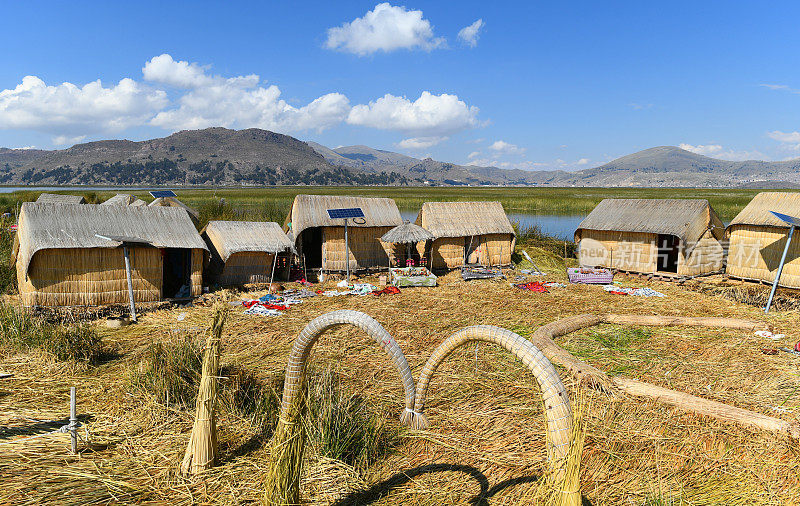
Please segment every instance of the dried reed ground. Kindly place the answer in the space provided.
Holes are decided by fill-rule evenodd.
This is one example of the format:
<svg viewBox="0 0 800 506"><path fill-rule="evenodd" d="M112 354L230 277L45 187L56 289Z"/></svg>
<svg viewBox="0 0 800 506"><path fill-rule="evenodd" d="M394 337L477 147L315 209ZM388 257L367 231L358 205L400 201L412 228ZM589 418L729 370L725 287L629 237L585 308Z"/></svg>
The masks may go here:
<svg viewBox="0 0 800 506"><path fill-rule="evenodd" d="M191 410L167 409L130 388L128 379L149 341L201 337L211 320L211 304L146 313L137 327L101 331L121 357L92 368L58 363L39 355L6 354L0 360L0 370L15 373L14 379L0 380L0 425L25 425L24 418L55 419L66 416L68 386L78 385L80 413L91 414L89 449L74 457L69 455L66 435L51 436L8 445L0 438L0 504L78 504L115 502L232 503L259 501L270 455L257 427L227 412L219 418L222 463L199 482L179 478L176 471L192 427ZM405 432L398 450L361 474L342 463L310 454L303 482L303 496L313 504L356 504L378 498L374 504L523 504L545 468L544 420L536 384L523 365L498 348L481 345L458 350L432 379L426 412L433 426L425 432ZM580 487L591 504L797 504L800 497L800 451L795 443L634 398L615 401L591 393ZM797 311L776 312L765 317L760 309L664 283L625 279L628 286L650 286L669 295L666 299L606 295L599 286L571 286L544 294L522 292L501 281L462 282L456 272L441 278L441 287L404 289L401 295L386 297L313 298L278 318L251 317L232 310L223 339L222 361L251 369L267 382L281 375L295 334L312 318L335 308L360 309L380 321L401 345L416 376L434 347L451 333L467 325L491 323L525 335L544 323L575 314L604 312L696 316L716 315L766 320L795 340L800 317ZM626 328L604 325L559 338L565 348L604 370L784 418L796 419L800 410L800 358L787 354L764 356L760 350L776 343L739 332L697 328ZM402 390L394 369L378 347L354 328L342 328L322 337L313 351L319 368L332 367L350 390L364 395L393 424L402 405ZM540 266L549 272L548 280L563 280L563 264L540 256ZM779 405L794 412L780 415L770 408ZM566 375L562 376L571 393L576 387Z"/></svg>

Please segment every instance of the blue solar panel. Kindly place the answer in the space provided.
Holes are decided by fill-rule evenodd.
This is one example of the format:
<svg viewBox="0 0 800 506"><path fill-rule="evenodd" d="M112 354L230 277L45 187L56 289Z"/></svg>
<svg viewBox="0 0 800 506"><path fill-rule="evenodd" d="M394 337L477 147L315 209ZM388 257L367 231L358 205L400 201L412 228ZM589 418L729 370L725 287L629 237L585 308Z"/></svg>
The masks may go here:
<svg viewBox="0 0 800 506"><path fill-rule="evenodd" d="M781 213L770 211L773 215L785 222L791 225L800 226L800 218L794 217Z"/></svg>
<svg viewBox="0 0 800 506"><path fill-rule="evenodd" d="M340 219L359 218L363 218L364 216L363 210L360 208L345 208L341 209L328 209L327 212L331 219Z"/></svg>
<svg viewBox="0 0 800 506"><path fill-rule="evenodd" d="M150 195L154 198L176 197L176 194L171 190L158 190L156 191L149 191Z"/></svg>

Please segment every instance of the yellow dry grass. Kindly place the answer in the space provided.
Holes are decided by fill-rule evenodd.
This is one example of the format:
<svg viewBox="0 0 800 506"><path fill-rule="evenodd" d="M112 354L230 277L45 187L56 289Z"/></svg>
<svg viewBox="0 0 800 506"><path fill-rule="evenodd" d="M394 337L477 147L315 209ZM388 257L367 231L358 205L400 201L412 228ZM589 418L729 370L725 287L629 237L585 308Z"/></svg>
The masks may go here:
<svg viewBox="0 0 800 506"><path fill-rule="evenodd" d="M764 355L761 348L792 345L800 319L796 309L765 315L757 308L665 283L618 277L628 286L649 286L668 295L667 299L608 295L600 287L575 285L538 295L512 288L507 281L461 281L457 272L441 277L438 288L410 288L393 297L315 297L276 318L251 317L232 309L223 337L222 364L236 363L268 381L281 376L295 335L311 319L333 309L355 309L374 316L400 344L416 377L433 349L455 330L474 324L497 325L526 336L545 323L574 314L599 313L742 317L765 321L789 337L778 343L736 331L700 328L626 328L606 324L565 336L557 341L572 353L609 373L630 377L794 421L800 412L800 357L784 353ZM69 385L78 385L79 413L89 414L90 443L80 455L69 456L67 439L61 434L12 444L0 432L0 504L74 504L120 502L231 504L261 500L270 450L247 421L224 411L219 416L220 463L200 480L185 480L176 472L192 426L192 413L166 408L130 390L127 379L143 348L152 340L199 338L211 322L211 301L191 307L156 310L142 316L139 325L116 330L101 329L120 357L95 367L81 369L32 355L0 354L0 371L15 373L12 379L0 380L0 425L24 426L27 418L56 419L66 416ZM527 369L502 349L483 344L459 349L442 364L430 386L426 411L431 427L424 431L405 431L398 450L364 472L309 452L302 483L302 496L311 504L361 504L402 505L475 504L507 505L528 503L547 467L544 417L536 384ZM592 504L797 504L800 493L800 453L797 443L631 397L613 401L602 395L586 391L585 440L580 478L581 493ZM392 424L403 402L403 392L390 362L376 345L354 328L339 328L323 336L313 350L313 363L336 370L347 388L364 396ZM563 264L539 251L536 264L548 271L547 280L564 281ZM562 370L562 377L572 398L578 387Z"/></svg>

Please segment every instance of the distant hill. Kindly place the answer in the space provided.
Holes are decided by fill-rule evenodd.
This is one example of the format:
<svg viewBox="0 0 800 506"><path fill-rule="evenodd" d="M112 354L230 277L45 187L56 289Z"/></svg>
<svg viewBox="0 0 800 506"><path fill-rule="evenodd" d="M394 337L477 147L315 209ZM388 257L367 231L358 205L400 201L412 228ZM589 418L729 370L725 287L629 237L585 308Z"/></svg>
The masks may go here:
<svg viewBox="0 0 800 506"><path fill-rule="evenodd" d="M672 146L655 147L618 158L601 166L574 172L509 170L492 167L465 166L426 158L422 159L361 145L329 148L313 142L304 142L293 137L259 129L233 130L222 128L210 128L201 130L181 131L166 137L144 141L110 140L79 144L63 150L0 149L0 185L51 185L74 184L103 185L209 185L230 186L311 185L509 185L555 186L790 188L800 187L800 159L777 162L753 161L726 161L700 155Z"/></svg>
<svg viewBox="0 0 800 506"><path fill-rule="evenodd" d="M672 146L662 146L648 149L624 156L598 167L565 174L559 178L557 184L565 186L589 186L680 187L740 187L744 185L751 185L768 187L773 182L800 183L800 159L777 162L755 161L728 161L716 159L697 154Z"/></svg>
<svg viewBox="0 0 800 506"><path fill-rule="evenodd" d="M222 128L210 128L201 130L181 131L167 137L137 142L125 140L108 140L79 144L63 150L44 151L0 149L0 184L27 184L48 185L71 184L112 185L218 185L333 184L411 184L399 174L366 173L330 163L307 144L293 137L259 129L233 130Z"/></svg>

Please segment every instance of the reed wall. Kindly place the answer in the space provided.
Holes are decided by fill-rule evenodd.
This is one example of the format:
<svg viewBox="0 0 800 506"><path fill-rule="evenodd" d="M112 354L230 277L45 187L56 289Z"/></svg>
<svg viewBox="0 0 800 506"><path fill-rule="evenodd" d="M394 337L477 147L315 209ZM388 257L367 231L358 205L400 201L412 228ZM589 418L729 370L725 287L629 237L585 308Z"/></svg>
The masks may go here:
<svg viewBox="0 0 800 506"><path fill-rule="evenodd" d="M643 273L654 273L656 269L657 249L656 245L657 235L653 234L634 232L621 232L584 229L582 233L579 251L579 262L581 266L610 268Z"/></svg>
<svg viewBox="0 0 800 506"><path fill-rule="evenodd" d="M447 269L458 268L464 264L464 237L444 237L433 240L430 252L432 269Z"/></svg>
<svg viewBox="0 0 800 506"><path fill-rule="evenodd" d="M688 257L684 257L684 251L679 255L678 274L688 276L694 276L704 274L721 270L723 266L724 254L723 246L720 241L715 238L709 229L701 238L694 247L687 248Z"/></svg>
<svg viewBox="0 0 800 506"><path fill-rule="evenodd" d="M128 303L127 279L122 248L93 248L88 249L47 249L37 252L33 258L27 274L21 271L21 262L17 264L18 285L21 299L25 306L71 306ZM130 253L134 298L138 302L153 302L161 299L162 281L162 257L159 249L144 247L130 247Z"/></svg>
<svg viewBox="0 0 800 506"><path fill-rule="evenodd" d="M323 270L334 271L346 271L348 258L351 270L370 268L388 268L392 249L394 245L381 242L380 237L392 228L392 225L382 227L348 227L348 237L349 251L346 251L344 233L344 227L323 227L322 264Z"/></svg>
<svg viewBox="0 0 800 506"><path fill-rule="evenodd" d="M265 252L240 252L231 255L225 263L217 281L221 286L238 286L250 284L269 284L272 273L274 254ZM288 272L288 255L279 253L275 268L275 280L286 279Z"/></svg>
<svg viewBox="0 0 800 506"><path fill-rule="evenodd" d="M732 225L728 230L730 239L726 273L731 276L748 280L761 281L772 283L777 273L777 269L785 246L788 234L788 229L779 227L751 225ZM800 288L800 235L796 233L793 238L779 284L785 287Z"/></svg>

